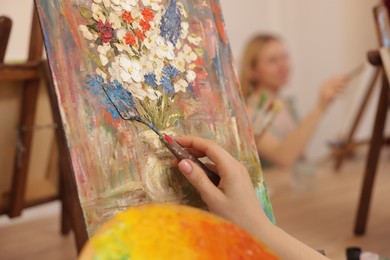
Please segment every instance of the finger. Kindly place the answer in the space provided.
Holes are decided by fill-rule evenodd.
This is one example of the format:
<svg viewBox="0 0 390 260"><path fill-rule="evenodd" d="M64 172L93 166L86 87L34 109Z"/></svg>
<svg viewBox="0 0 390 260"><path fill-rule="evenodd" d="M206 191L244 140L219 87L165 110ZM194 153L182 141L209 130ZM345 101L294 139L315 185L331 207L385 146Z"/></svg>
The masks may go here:
<svg viewBox="0 0 390 260"><path fill-rule="evenodd" d="M218 171L216 165L211 163L204 163L205 166L211 171L218 175ZM178 165L180 161L178 159L174 159L172 163L172 166L178 168L180 167Z"/></svg>
<svg viewBox="0 0 390 260"><path fill-rule="evenodd" d="M213 162L217 165L218 171L220 172L221 178L223 173L227 172L225 169L238 162L225 150L212 141L197 137L184 136L182 137L175 137L175 139L178 143L184 147L194 149L198 151L202 152Z"/></svg>
<svg viewBox="0 0 390 260"><path fill-rule="evenodd" d="M218 171L216 165L211 163L205 163L206 167L215 173L218 174Z"/></svg>
<svg viewBox="0 0 390 260"><path fill-rule="evenodd" d="M172 166L174 167L178 167L179 161L179 160L175 158L172 162Z"/></svg>
<svg viewBox="0 0 390 260"><path fill-rule="evenodd" d="M181 161L178 165L179 169L191 184L197 189L205 203L208 204L211 200L215 200L222 199L223 195L219 189L211 182L203 170L197 165L193 162L186 159Z"/></svg>
<svg viewBox="0 0 390 260"><path fill-rule="evenodd" d="M186 150L187 150L193 155L197 158L201 158L206 157L206 154L204 152L191 148L186 148Z"/></svg>

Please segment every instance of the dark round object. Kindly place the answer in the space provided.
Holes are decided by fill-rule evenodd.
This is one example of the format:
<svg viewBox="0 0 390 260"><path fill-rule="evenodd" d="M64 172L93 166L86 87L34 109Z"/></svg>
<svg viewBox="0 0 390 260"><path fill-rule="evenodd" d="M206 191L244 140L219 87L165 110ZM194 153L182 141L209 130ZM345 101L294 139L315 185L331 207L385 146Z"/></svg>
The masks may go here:
<svg viewBox="0 0 390 260"><path fill-rule="evenodd" d="M358 247L350 247L346 249L347 260L358 260L360 259L361 249Z"/></svg>

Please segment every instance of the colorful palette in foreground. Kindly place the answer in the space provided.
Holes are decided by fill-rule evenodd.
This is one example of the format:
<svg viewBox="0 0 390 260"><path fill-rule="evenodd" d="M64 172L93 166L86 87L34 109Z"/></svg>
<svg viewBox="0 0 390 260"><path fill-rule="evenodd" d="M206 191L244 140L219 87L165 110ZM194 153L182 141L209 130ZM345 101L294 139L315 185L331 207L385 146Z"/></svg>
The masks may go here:
<svg viewBox="0 0 390 260"><path fill-rule="evenodd" d="M123 119L141 119L162 132L174 135L194 135L214 140L248 168L260 201L269 217L273 218L252 133L249 127L229 45L223 24L219 1L213 0L36 0L37 7L44 35L45 44L69 149L81 204L88 230L91 235L100 224L131 206L154 202L172 202L204 207L199 195L178 171L172 167L172 156L151 129L138 122Z"/></svg>
<svg viewBox="0 0 390 260"><path fill-rule="evenodd" d="M274 260L279 259L263 245L242 229L218 217L206 212L185 206L166 204L168 205L146 205L132 208L116 216L98 230L96 235L88 242L81 255L80 260L101 259L128 259L137 260L158 259L162 260L169 259L180 259L193 260L198 259L209 260L239 259Z"/></svg>

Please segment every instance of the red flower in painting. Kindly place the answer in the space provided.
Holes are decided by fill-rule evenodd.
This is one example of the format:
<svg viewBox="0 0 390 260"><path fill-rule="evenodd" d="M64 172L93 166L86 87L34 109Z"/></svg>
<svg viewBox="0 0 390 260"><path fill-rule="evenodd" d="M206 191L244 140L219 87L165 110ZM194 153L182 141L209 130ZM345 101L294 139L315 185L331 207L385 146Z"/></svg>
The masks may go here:
<svg viewBox="0 0 390 260"><path fill-rule="evenodd" d="M154 13L148 8L144 8L141 13L142 15L144 20L148 22L152 20L153 20L154 16Z"/></svg>
<svg viewBox="0 0 390 260"><path fill-rule="evenodd" d="M130 12L126 11L124 13L123 11L122 17L126 23L130 24L134 19L131 14Z"/></svg>
<svg viewBox="0 0 390 260"><path fill-rule="evenodd" d="M126 44L134 46L136 43L136 39L134 35L130 33L127 33L124 38L126 43Z"/></svg>
<svg viewBox="0 0 390 260"><path fill-rule="evenodd" d="M112 27L112 24L107 21L104 23L101 21L99 21L97 25L97 28L99 32L99 36L102 40L105 44L106 43L110 42L113 37L114 31Z"/></svg>
<svg viewBox="0 0 390 260"><path fill-rule="evenodd" d="M137 29L133 32L135 32L135 34L139 40L143 41L145 39L145 35L141 30Z"/></svg>
<svg viewBox="0 0 390 260"><path fill-rule="evenodd" d="M142 20L141 19L140 24L141 28L145 31L148 31L151 27L150 23L148 21Z"/></svg>

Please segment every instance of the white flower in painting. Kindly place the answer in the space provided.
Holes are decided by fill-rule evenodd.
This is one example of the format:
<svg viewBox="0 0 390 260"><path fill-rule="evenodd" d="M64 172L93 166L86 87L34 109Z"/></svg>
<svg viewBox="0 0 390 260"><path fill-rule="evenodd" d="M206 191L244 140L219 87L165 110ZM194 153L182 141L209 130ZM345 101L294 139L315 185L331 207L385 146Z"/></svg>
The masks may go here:
<svg viewBox="0 0 390 260"><path fill-rule="evenodd" d="M140 83L136 84L132 83L134 84L125 84L124 87L130 92L131 92L134 97L140 100L144 100L148 93L144 90L142 89L142 85Z"/></svg>
<svg viewBox="0 0 390 260"><path fill-rule="evenodd" d="M116 35L119 40L123 43L125 42L124 38L127 32L125 29L121 28L122 29L117 30Z"/></svg>
<svg viewBox="0 0 390 260"><path fill-rule="evenodd" d="M196 78L196 73L194 71L190 70L189 70L187 71L186 72L186 79L189 83L193 82Z"/></svg>
<svg viewBox="0 0 390 260"><path fill-rule="evenodd" d="M111 50L111 48L110 44L106 43L107 44L99 45L97 49L99 53L99 57L102 65L105 66L107 65L109 61L107 57L106 56L107 52Z"/></svg>
<svg viewBox="0 0 390 260"><path fill-rule="evenodd" d="M137 8L133 8L131 11L131 16L135 19L141 18L142 15L141 14L140 10Z"/></svg>
<svg viewBox="0 0 390 260"><path fill-rule="evenodd" d="M165 65L164 62L164 60L156 58L156 59L149 60L148 63L148 72L151 72L155 74L156 76L157 82L159 83L162 77L162 70ZM150 71L149 69L150 67L151 69Z"/></svg>
<svg viewBox="0 0 390 260"><path fill-rule="evenodd" d="M188 22L182 22L181 25L181 33L180 37L183 39L185 39L186 38L188 34L189 26Z"/></svg>
<svg viewBox="0 0 390 260"><path fill-rule="evenodd" d="M172 60L173 60L175 56L174 52L174 48L173 44L166 44L164 38L160 36L156 37L155 43L157 46L155 50L151 50L154 51L158 58L165 58L171 61Z"/></svg>
<svg viewBox="0 0 390 260"><path fill-rule="evenodd" d="M99 68L96 69L96 74L100 75L102 78L106 80L107 78L107 74L104 72Z"/></svg>
<svg viewBox="0 0 390 260"><path fill-rule="evenodd" d="M182 48L182 44L180 40L181 39L178 39L175 46L176 49L181 49Z"/></svg>
<svg viewBox="0 0 390 260"><path fill-rule="evenodd" d="M186 92L186 87L187 89L188 83L183 79L178 80L175 84L174 82L174 88L176 93L182 91L182 92Z"/></svg>
<svg viewBox="0 0 390 260"><path fill-rule="evenodd" d="M111 65L108 69L108 73L111 81L116 80L121 83L123 84L124 83L120 75L121 74L121 70L124 70L120 67L119 62L119 60L116 58L111 64Z"/></svg>
<svg viewBox="0 0 390 260"><path fill-rule="evenodd" d="M180 2L178 2L177 5L180 13L184 18L188 18L188 15L183 4Z"/></svg>
<svg viewBox="0 0 390 260"><path fill-rule="evenodd" d="M88 39L86 40L90 40L92 41L97 39L97 35L93 34L86 25L79 25L79 29L83 34L84 38Z"/></svg>
<svg viewBox="0 0 390 260"><path fill-rule="evenodd" d="M89 46L91 49L95 48L96 45L94 43L90 43Z"/></svg>
<svg viewBox="0 0 390 260"><path fill-rule="evenodd" d="M107 8L109 8L111 4L111 1L109 0L103 0L104 6Z"/></svg>
<svg viewBox="0 0 390 260"><path fill-rule="evenodd" d="M189 65L188 68L188 69L192 69L191 70L195 68L197 66L193 63Z"/></svg>
<svg viewBox="0 0 390 260"><path fill-rule="evenodd" d="M106 18L102 11L102 9L100 5L93 3L92 4L91 8L92 12L92 15L94 19L94 20L98 21L102 21L104 23L106 22Z"/></svg>
<svg viewBox="0 0 390 260"><path fill-rule="evenodd" d="M134 53L129 46L124 44L125 43L114 43L114 44L119 52L126 52L130 55L128 56L132 56L136 55Z"/></svg>
<svg viewBox="0 0 390 260"><path fill-rule="evenodd" d="M111 8L115 11L121 11L125 10L126 11L131 11L137 4L137 0L111 0Z"/></svg>
<svg viewBox="0 0 390 260"><path fill-rule="evenodd" d="M141 82L143 79L142 67L138 61L129 59L129 58L123 55L120 58L120 63L119 63L122 69L121 76L123 80L123 81L131 83L130 79L137 83Z"/></svg>
<svg viewBox="0 0 390 260"><path fill-rule="evenodd" d="M106 66L108 63L108 59L105 55L101 54L99 56L102 66Z"/></svg>
<svg viewBox="0 0 390 260"><path fill-rule="evenodd" d="M184 57L187 63L189 63L196 60L197 59L197 55L196 54L189 45L185 44L183 48L184 53Z"/></svg>
<svg viewBox="0 0 390 260"><path fill-rule="evenodd" d="M95 3L102 3L102 0L94 0Z"/></svg>
<svg viewBox="0 0 390 260"><path fill-rule="evenodd" d="M155 40L156 45L159 46L165 45L165 40L162 36L158 35L156 35L154 40Z"/></svg>
<svg viewBox="0 0 390 260"><path fill-rule="evenodd" d="M137 3L137 1L135 0L125 0L127 1L123 1L121 4L122 8L127 11L131 11Z"/></svg>
<svg viewBox="0 0 390 260"><path fill-rule="evenodd" d="M158 34L160 33L159 26L162 18L162 14L161 12L157 12L154 14L154 18L151 22L151 27L155 29L156 29L156 32L154 32Z"/></svg>
<svg viewBox="0 0 390 260"><path fill-rule="evenodd" d="M99 45L97 49L100 54L106 55L108 51L112 50L111 49L111 48L110 44L106 43L102 44L104 45Z"/></svg>
<svg viewBox="0 0 390 260"><path fill-rule="evenodd" d="M157 35L154 34L149 36L144 39L143 43L146 48L150 50L154 50L157 46L157 45L156 41L157 42L156 38L157 40Z"/></svg>
<svg viewBox="0 0 390 260"><path fill-rule="evenodd" d="M202 38L193 34L191 34L191 35L187 37L188 41L192 44L195 45L199 45L202 39L200 39Z"/></svg>
<svg viewBox="0 0 390 260"><path fill-rule="evenodd" d="M176 68L181 72L184 72L185 70L186 62L184 57L184 53L183 52L179 52L175 58L172 62L172 65Z"/></svg>
<svg viewBox="0 0 390 260"><path fill-rule="evenodd" d="M156 50L156 55L160 58L165 58L170 61L174 59L175 56L174 51L173 49L168 47L169 46L164 45L162 46L158 46Z"/></svg>
<svg viewBox="0 0 390 260"><path fill-rule="evenodd" d="M122 27L121 22L121 20L119 16L114 12L110 12L109 18L108 18L110 23L112 24L113 29L120 29Z"/></svg>
<svg viewBox="0 0 390 260"><path fill-rule="evenodd" d="M170 42L168 42L167 46L166 44L167 49L166 58L170 61L172 61L175 57L174 49L174 45Z"/></svg>
<svg viewBox="0 0 390 260"><path fill-rule="evenodd" d="M159 91L151 89L152 88L147 88L146 93L148 97L152 100L157 100L161 95L161 93Z"/></svg>
<svg viewBox="0 0 390 260"><path fill-rule="evenodd" d="M142 0L143 5L146 6L150 6L152 10L157 11L159 11L161 9L161 5L159 3L162 1L160 0Z"/></svg>

